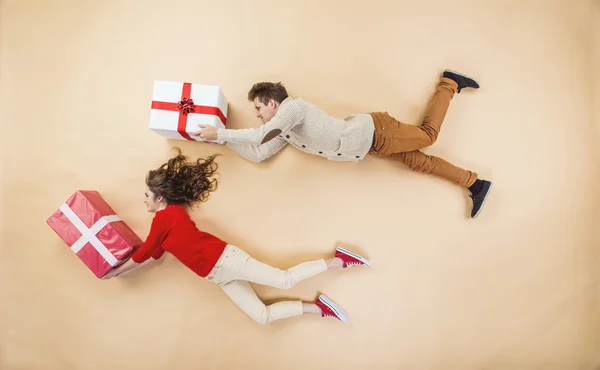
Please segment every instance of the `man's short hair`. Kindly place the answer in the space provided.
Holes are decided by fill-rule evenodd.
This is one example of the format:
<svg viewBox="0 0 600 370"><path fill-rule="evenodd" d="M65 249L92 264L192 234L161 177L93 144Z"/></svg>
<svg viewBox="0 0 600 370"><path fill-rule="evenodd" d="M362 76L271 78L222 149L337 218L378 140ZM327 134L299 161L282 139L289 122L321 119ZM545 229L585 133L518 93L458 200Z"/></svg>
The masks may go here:
<svg viewBox="0 0 600 370"><path fill-rule="evenodd" d="M254 101L258 97L259 101L264 104L268 104L269 100L272 99L279 103L280 103L288 97L288 94L284 85L280 82L275 83L269 82L260 82L253 85L248 94L248 101Z"/></svg>

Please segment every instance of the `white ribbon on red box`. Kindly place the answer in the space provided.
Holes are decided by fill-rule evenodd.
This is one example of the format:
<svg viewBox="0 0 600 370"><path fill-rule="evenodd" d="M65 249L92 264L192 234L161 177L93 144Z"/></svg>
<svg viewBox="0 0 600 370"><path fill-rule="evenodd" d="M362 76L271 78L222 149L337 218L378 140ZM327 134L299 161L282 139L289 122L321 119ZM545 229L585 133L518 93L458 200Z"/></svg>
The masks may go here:
<svg viewBox="0 0 600 370"><path fill-rule="evenodd" d="M69 248L75 253L77 253L89 242L108 263L113 267L120 263L120 262L97 237L96 234L109 223L118 221L122 221L120 217L116 215L104 216L94 223L94 225L89 229L85 224L65 202L60 208L61 211L78 230L81 234L80 238Z"/></svg>

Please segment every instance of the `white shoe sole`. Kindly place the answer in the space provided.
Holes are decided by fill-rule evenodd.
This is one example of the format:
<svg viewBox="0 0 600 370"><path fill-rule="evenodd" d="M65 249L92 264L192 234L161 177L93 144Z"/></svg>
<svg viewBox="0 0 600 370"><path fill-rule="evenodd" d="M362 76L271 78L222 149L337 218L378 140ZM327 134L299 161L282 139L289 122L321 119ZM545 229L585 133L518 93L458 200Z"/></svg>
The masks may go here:
<svg viewBox="0 0 600 370"><path fill-rule="evenodd" d="M340 251L340 252L358 260L363 263L368 267L370 267L370 262L364 258L343 248L339 247L337 247L336 250Z"/></svg>
<svg viewBox="0 0 600 370"><path fill-rule="evenodd" d="M490 193L493 187L493 183L491 182L490 181L490 186L482 202L481 206L478 211L472 218L475 219L481 212L482 211L485 204L486 200Z"/></svg>
<svg viewBox="0 0 600 370"><path fill-rule="evenodd" d="M325 295L321 294L318 299L329 308L339 317L342 322L347 323L349 322L349 317L345 311L338 305L336 304L327 297Z"/></svg>

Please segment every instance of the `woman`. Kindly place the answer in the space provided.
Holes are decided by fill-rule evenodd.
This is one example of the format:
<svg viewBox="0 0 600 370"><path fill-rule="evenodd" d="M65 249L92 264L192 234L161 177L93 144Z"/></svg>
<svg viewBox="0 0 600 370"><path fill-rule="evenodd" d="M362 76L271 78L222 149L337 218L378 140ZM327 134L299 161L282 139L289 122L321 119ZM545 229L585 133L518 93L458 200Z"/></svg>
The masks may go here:
<svg viewBox="0 0 600 370"><path fill-rule="evenodd" d="M346 323L349 319L345 311L322 293L314 303L304 303L300 301L284 301L266 306L258 297L249 282L270 286L287 290L300 281L330 269L359 265L371 266L367 259L341 248L337 247L333 258L306 262L285 270L272 267L256 260L239 248L197 228L184 207L206 201L210 193L216 189L217 182L213 177L218 167L215 161L215 155L189 163L177 147L178 154L157 169L149 171L146 178L146 198L145 203L148 211L155 213L147 239L128 261L110 272L105 278L113 278L138 267L152 258L159 259L166 250L198 275L218 285L243 311L261 325L284 318L307 314L318 314L324 317L334 317Z"/></svg>

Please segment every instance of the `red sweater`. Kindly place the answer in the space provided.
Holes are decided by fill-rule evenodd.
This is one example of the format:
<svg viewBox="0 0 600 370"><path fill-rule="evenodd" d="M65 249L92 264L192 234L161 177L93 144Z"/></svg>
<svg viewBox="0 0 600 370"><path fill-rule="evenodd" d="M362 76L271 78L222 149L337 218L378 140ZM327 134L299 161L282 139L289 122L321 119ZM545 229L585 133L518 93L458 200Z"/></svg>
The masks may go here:
<svg viewBox="0 0 600 370"><path fill-rule="evenodd" d="M159 259L165 251L169 252L185 265L201 277L207 277L226 247L227 243L208 233L199 230L183 206L175 205L168 205L165 209L157 212L152 222L151 229L146 240L132 256L132 260L137 263L141 263L152 257Z"/></svg>

